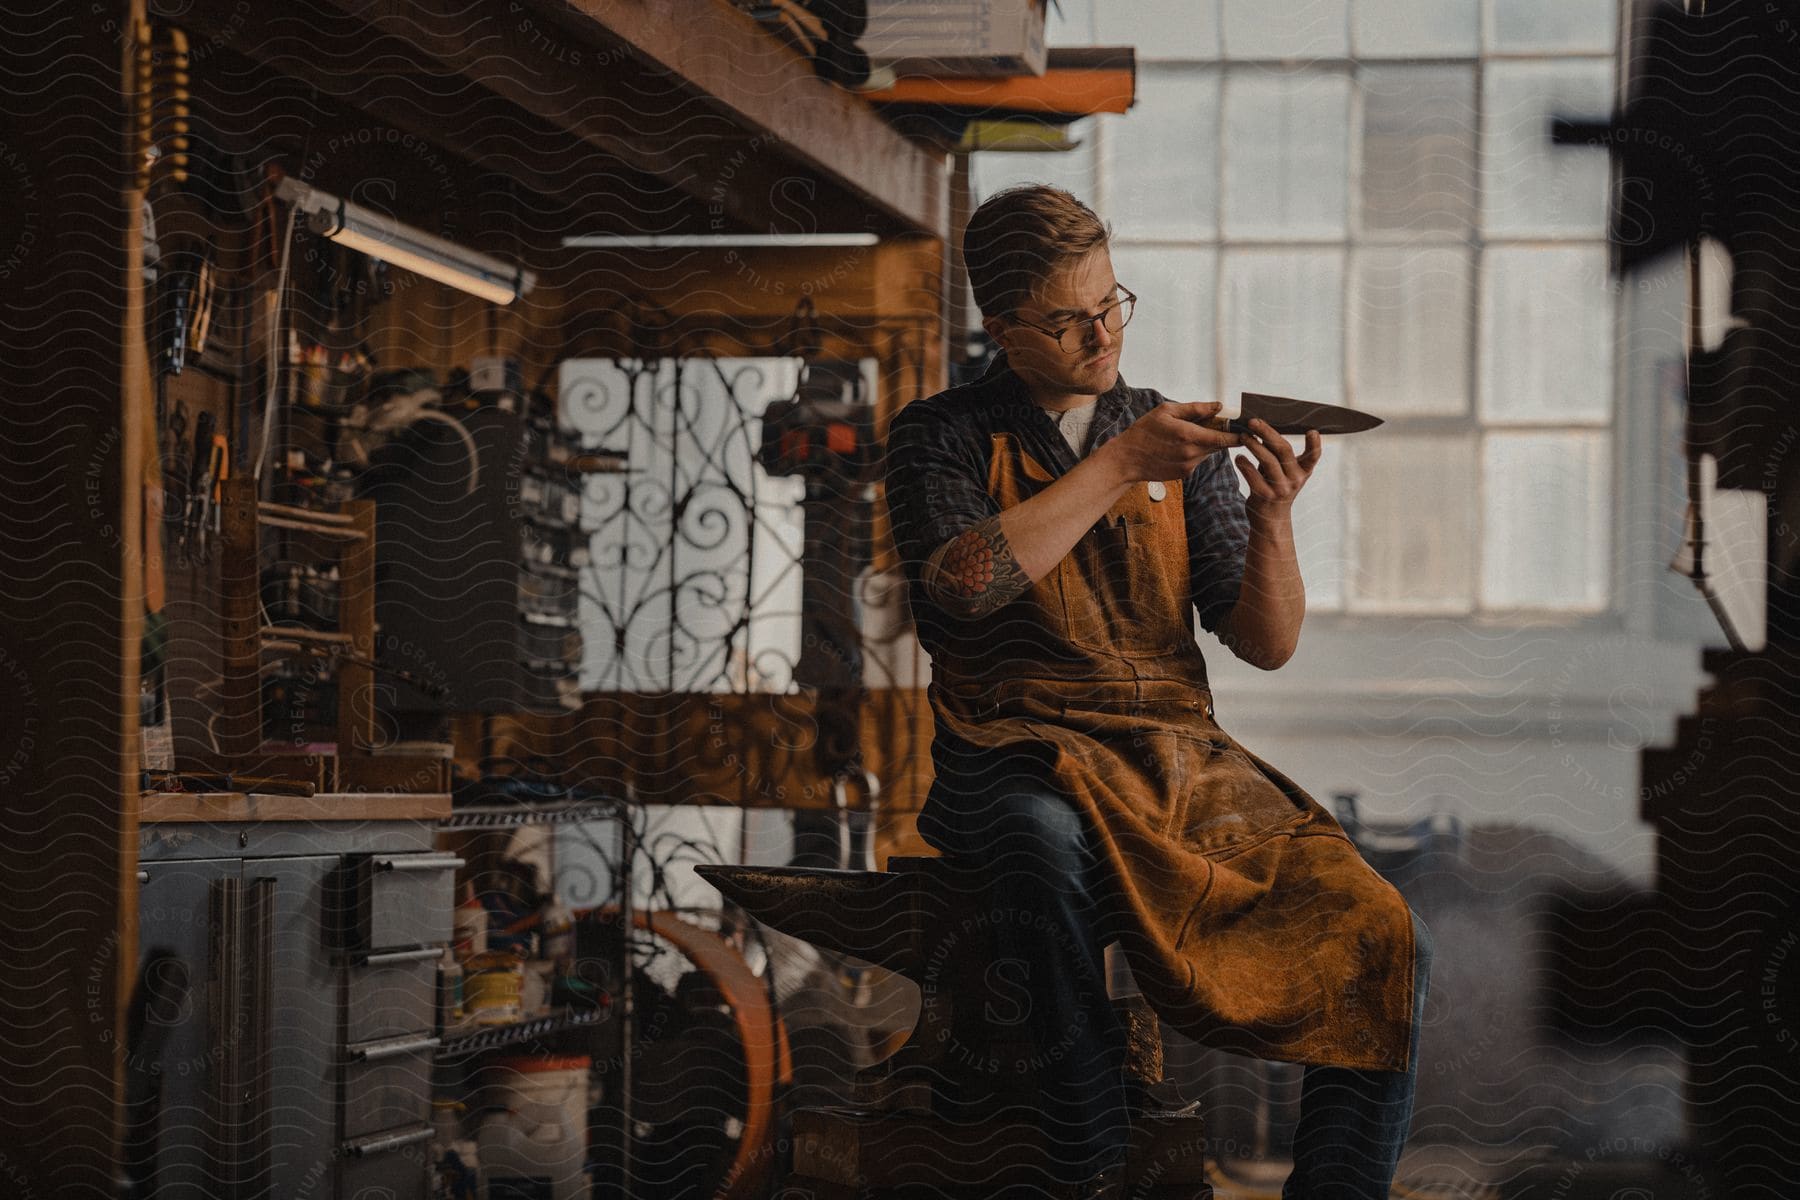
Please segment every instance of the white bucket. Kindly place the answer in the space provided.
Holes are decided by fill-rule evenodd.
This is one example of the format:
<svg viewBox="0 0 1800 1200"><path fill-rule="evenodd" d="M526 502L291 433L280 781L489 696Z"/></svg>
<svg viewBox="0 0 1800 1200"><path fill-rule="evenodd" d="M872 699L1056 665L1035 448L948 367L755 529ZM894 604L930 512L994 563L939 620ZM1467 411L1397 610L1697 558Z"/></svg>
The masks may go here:
<svg viewBox="0 0 1800 1200"><path fill-rule="evenodd" d="M497 1060L489 1069L487 1102L494 1107L483 1118L478 1135L481 1196L547 1195L556 1200L587 1200L590 1194L585 1167L590 1061L586 1056L528 1058L514 1057Z"/></svg>

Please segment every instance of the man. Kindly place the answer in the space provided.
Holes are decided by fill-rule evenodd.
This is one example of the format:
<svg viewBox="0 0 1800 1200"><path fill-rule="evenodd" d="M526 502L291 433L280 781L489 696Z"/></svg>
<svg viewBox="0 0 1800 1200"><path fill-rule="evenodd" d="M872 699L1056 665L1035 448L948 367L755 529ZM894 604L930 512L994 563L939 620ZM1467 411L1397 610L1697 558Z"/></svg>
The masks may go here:
<svg viewBox="0 0 1800 1200"><path fill-rule="evenodd" d="M1178 403L1124 382L1119 366L1135 298L1113 275L1106 226L1080 200L1057 188L1030 184L989 197L970 218L963 253L984 326L1001 350L980 380L908 405L889 429L885 491L918 635L932 659L935 782L919 818L920 834L939 851L987 861L995 902L1043 919L996 922L1005 953L1029 968L1034 1037L1071 1052L1045 1056L1043 1118L1094 1196L1119 1194L1130 1112L1147 1098L1125 1094L1123 1025L1106 992L1103 949L1116 938L1145 997L1168 1025L1205 1044L1307 1065L1289 1197L1386 1197L1411 1116L1418 1032L1430 955L1429 935L1400 896L1362 860L1340 826L1312 797L1218 726L1192 616L1240 658L1272 671L1293 655L1305 609L1290 512L1322 454L1319 433L1308 431L1302 453L1260 421L1244 437L1207 426L1219 403ZM1228 456L1250 489L1240 497Z"/></svg>

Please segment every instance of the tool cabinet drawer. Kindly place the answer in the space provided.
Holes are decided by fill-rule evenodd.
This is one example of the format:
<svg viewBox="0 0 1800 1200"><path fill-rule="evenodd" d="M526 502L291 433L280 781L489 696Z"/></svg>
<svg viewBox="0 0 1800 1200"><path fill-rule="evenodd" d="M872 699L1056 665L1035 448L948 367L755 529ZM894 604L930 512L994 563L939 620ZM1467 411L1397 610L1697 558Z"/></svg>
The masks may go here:
<svg viewBox="0 0 1800 1200"><path fill-rule="evenodd" d="M408 1124L346 1139L341 1146L338 1196L343 1200L426 1200L431 1194L434 1129L428 1124Z"/></svg>
<svg viewBox="0 0 1800 1200"><path fill-rule="evenodd" d="M390 1128L429 1122L433 1054L440 1041L429 1033L409 1036L355 1044L346 1048L346 1059L340 1071L343 1137L352 1138Z"/></svg>
<svg viewBox="0 0 1800 1200"><path fill-rule="evenodd" d="M359 1043L433 1031L436 1021L437 969L442 951L436 946L421 948L367 952L353 956L347 970L345 1041Z"/></svg>
<svg viewBox="0 0 1800 1200"><path fill-rule="evenodd" d="M464 860L441 852L363 854L345 861L343 915L347 950L355 953L447 943L451 938L454 896L454 873Z"/></svg>

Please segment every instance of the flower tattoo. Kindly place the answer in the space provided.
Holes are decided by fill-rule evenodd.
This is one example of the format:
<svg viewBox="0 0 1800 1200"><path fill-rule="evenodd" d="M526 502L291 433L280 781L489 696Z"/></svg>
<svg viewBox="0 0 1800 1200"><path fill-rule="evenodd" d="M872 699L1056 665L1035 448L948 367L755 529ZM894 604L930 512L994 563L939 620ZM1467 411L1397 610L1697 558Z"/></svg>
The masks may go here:
<svg viewBox="0 0 1800 1200"><path fill-rule="evenodd" d="M948 610L968 618L987 615L1023 593L1030 582L1013 553L997 516L989 517L942 544L929 558L925 574L927 585Z"/></svg>

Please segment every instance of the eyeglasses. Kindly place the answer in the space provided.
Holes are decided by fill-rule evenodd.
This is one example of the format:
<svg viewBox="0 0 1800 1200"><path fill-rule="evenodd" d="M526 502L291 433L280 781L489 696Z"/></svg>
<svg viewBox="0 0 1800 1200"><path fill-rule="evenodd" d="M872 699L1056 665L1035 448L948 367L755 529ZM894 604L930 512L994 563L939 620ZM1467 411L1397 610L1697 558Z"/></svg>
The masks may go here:
<svg viewBox="0 0 1800 1200"><path fill-rule="evenodd" d="M1114 285L1123 296L1098 313L1084 317L1058 328L1047 328L1013 317L1014 322L1053 337L1064 354L1078 353L1087 341L1088 333L1094 321L1101 320L1107 332L1118 333L1129 323L1134 311L1136 296L1122 285Z"/></svg>

